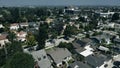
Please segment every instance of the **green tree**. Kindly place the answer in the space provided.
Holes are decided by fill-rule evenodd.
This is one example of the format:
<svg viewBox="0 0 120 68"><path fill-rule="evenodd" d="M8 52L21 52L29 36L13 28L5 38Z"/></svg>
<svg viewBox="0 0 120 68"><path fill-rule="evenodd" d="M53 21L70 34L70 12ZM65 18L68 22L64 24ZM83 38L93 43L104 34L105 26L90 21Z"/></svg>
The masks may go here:
<svg viewBox="0 0 120 68"><path fill-rule="evenodd" d="M80 17L78 20L82 22L86 22L85 18L84 17Z"/></svg>
<svg viewBox="0 0 120 68"><path fill-rule="evenodd" d="M16 34L13 32L9 32L8 36L7 37L10 42L13 42L16 38Z"/></svg>
<svg viewBox="0 0 120 68"><path fill-rule="evenodd" d="M20 9L18 8L11 8L10 10L11 12L12 17L13 15L13 22L19 22L19 20L18 20L20 16Z"/></svg>
<svg viewBox="0 0 120 68"><path fill-rule="evenodd" d="M21 43L17 41L15 41L11 43L5 43L7 44L3 47L5 48L0 49L0 66L4 66L7 60L8 60L17 52L23 52L21 45Z"/></svg>
<svg viewBox="0 0 120 68"><path fill-rule="evenodd" d="M88 34L86 34L86 38L89 38L91 36Z"/></svg>
<svg viewBox="0 0 120 68"><path fill-rule="evenodd" d="M2 49L4 48L0 49L0 67L4 65L6 61L6 57L4 49Z"/></svg>
<svg viewBox="0 0 120 68"><path fill-rule="evenodd" d="M66 29L65 29L63 34L66 36L71 37L69 36L74 35L78 33L78 29L74 26L71 26L70 25L66 26Z"/></svg>
<svg viewBox="0 0 120 68"><path fill-rule="evenodd" d="M34 60L32 56L33 55L25 54L27 53L17 52L19 53L15 53L12 57L7 63L5 66L5 68L34 68Z"/></svg>
<svg viewBox="0 0 120 68"><path fill-rule="evenodd" d="M10 30L9 31L10 23L3 23L4 28L5 26L4 30L5 32L9 32Z"/></svg>
<svg viewBox="0 0 120 68"><path fill-rule="evenodd" d="M7 55L8 58L15 54L17 52L23 52L22 45L22 43L18 41L14 41L11 43L6 43Z"/></svg>
<svg viewBox="0 0 120 68"><path fill-rule="evenodd" d="M4 32L4 28L0 28L0 33Z"/></svg>
<svg viewBox="0 0 120 68"><path fill-rule="evenodd" d="M62 43L62 42L57 46L60 48L66 48L70 51L72 51L74 49L74 45L73 47L72 43Z"/></svg>
<svg viewBox="0 0 120 68"><path fill-rule="evenodd" d="M30 34L28 34L26 38L27 38L27 43L26 41L28 47L29 45L31 47L36 45L36 41L34 35Z"/></svg>
<svg viewBox="0 0 120 68"><path fill-rule="evenodd" d="M117 20L120 18L119 15L119 13L114 13L112 17L112 21Z"/></svg>
<svg viewBox="0 0 120 68"><path fill-rule="evenodd" d="M84 61L85 60L84 56L80 55L81 54L76 54L76 56L75 56L78 62L79 61Z"/></svg>
<svg viewBox="0 0 120 68"><path fill-rule="evenodd" d="M45 42L48 37L48 24L46 23L41 23L39 27L39 31L37 40L38 42L38 49L41 49L45 47Z"/></svg>

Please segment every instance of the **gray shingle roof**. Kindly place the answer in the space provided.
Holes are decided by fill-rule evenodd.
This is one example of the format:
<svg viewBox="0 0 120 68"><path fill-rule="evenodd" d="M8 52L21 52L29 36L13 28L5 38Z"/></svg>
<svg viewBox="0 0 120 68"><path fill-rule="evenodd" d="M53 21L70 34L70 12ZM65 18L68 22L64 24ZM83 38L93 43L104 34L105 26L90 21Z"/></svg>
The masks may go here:
<svg viewBox="0 0 120 68"><path fill-rule="evenodd" d="M84 46L83 47L90 44L92 41L92 40L88 38L85 38L81 40L77 40L76 43L80 44L80 46Z"/></svg>
<svg viewBox="0 0 120 68"><path fill-rule="evenodd" d="M52 68L51 65L51 64L46 54L45 50L38 50L40 51L35 51L31 52L32 55L35 60L36 61L37 61L39 66L41 67L39 68Z"/></svg>
<svg viewBox="0 0 120 68"><path fill-rule="evenodd" d="M101 55L95 55L93 56L91 55L85 58L85 59L88 63L89 64L95 68L101 66L104 62L105 60L106 62L107 58L105 55L99 54Z"/></svg>
<svg viewBox="0 0 120 68"><path fill-rule="evenodd" d="M118 38L114 39L115 42L120 43L120 39Z"/></svg>
<svg viewBox="0 0 120 68"><path fill-rule="evenodd" d="M81 45L75 42L72 43L74 47L76 52L79 53L84 51L86 49L83 47L81 47Z"/></svg>
<svg viewBox="0 0 120 68"><path fill-rule="evenodd" d="M52 48L54 49L47 50L47 53L51 56L55 63L59 63L63 61L66 57L68 57L72 55L68 50L69 49L63 48Z"/></svg>
<svg viewBox="0 0 120 68"><path fill-rule="evenodd" d="M87 64L79 61L75 61L74 63L70 64L70 67L72 68L76 68L74 67L78 66L78 68L93 68L91 67Z"/></svg>

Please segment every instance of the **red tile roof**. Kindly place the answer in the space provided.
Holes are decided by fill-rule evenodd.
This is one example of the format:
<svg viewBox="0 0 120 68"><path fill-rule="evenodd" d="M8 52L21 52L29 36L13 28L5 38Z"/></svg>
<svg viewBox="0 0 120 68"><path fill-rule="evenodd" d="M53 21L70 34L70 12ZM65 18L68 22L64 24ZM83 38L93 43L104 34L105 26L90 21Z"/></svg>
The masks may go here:
<svg viewBox="0 0 120 68"><path fill-rule="evenodd" d="M0 40L8 39L7 38L7 34L2 34L4 35L0 35Z"/></svg>
<svg viewBox="0 0 120 68"><path fill-rule="evenodd" d="M11 24L11 26L17 26L18 24L19 23L15 23Z"/></svg>

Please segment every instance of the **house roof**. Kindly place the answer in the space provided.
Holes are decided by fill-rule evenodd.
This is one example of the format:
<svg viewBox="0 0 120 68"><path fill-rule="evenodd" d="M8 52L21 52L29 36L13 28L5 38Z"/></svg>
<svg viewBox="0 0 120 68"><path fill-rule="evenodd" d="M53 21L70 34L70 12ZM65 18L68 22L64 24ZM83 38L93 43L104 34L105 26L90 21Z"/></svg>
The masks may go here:
<svg viewBox="0 0 120 68"><path fill-rule="evenodd" d="M101 54L97 55L90 55L84 59L87 61L88 65L89 64L93 67L95 68L101 66L107 59L108 58L104 55Z"/></svg>
<svg viewBox="0 0 120 68"><path fill-rule="evenodd" d="M81 47L82 45L82 47L86 45L86 43L80 40L77 40L76 43L78 43Z"/></svg>
<svg viewBox="0 0 120 68"><path fill-rule="evenodd" d="M104 38L106 38L102 35L96 35L98 36L94 36L90 37L93 38L99 41Z"/></svg>
<svg viewBox="0 0 120 68"><path fill-rule="evenodd" d="M69 49L63 48L52 48L54 49L47 50L47 53L51 56L55 63L59 63L63 61L66 57L68 57L72 55L68 50Z"/></svg>
<svg viewBox="0 0 120 68"><path fill-rule="evenodd" d="M115 38L114 40L115 42L119 42L120 44L120 38Z"/></svg>
<svg viewBox="0 0 120 68"><path fill-rule="evenodd" d="M83 68L93 68L91 67L87 64L79 61L75 61L74 63L70 64L70 68L76 68L74 67Z"/></svg>
<svg viewBox="0 0 120 68"><path fill-rule="evenodd" d="M31 26L36 26L40 26L36 24L38 23L34 22L29 22L28 24Z"/></svg>
<svg viewBox="0 0 120 68"><path fill-rule="evenodd" d="M87 44L91 44L89 43L93 41L92 40L88 38L85 38L81 40L77 40L76 43L81 44L79 45L83 47L86 46Z"/></svg>
<svg viewBox="0 0 120 68"><path fill-rule="evenodd" d="M103 46L99 46L99 48L97 49L104 51L109 51L109 48Z"/></svg>
<svg viewBox="0 0 120 68"><path fill-rule="evenodd" d="M20 25L28 25L28 23L24 22L26 23L20 23Z"/></svg>
<svg viewBox="0 0 120 68"><path fill-rule="evenodd" d="M0 23L0 28L4 28L5 27L1 24Z"/></svg>
<svg viewBox="0 0 120 68"><path fill-rule="evenodd" d="M9 34L3 34L1 35L0 36L0 40L4 40L7 39L7 35Z"/></svg>
<svg viewBox="0 0 120 68"><path fill-rule="evenodd" d="M112 31L104 30L103 33L110 35L116 35L118 33L114 31Z"/></svg>
<svg viewBox="0 0 120 68"><path fill-rule="evenodd" d="M37 61L40 68L52 68L51 65L50 60L48 58L44 49L41 50L37 51L35 51L31 52L32 55L35 60L36 61Z"/></svg>
<svg viewBox="0 0 120 68"><path fill-rule="evenodd" d="M18 26L20 24L16 23L12 23L14 24L11 24L11 26Z"/></svg>
<svg viewBox="0 0 120 68"><path fill-rule="evenodd" d="M26 32L22 31L21 31L16 34L23 35L21 34L26 34Z"/></svg>
<svg viewBox="0 0 120 68"><path fill-rule="evenodd" d="M86 46L85 47L86 50L80 53L82 55L85 57L89 56L89 55L93 54L93 50L94 52L93 48L90 47L90 45Z"/></svg>
<svg viewBox="0 0 120 68"><path fill-rule="evenodd" d="M72 43L74 47L76 52L79 53L84 51L86 49L83 47L81 47L81 45L75 42Z"/></svg>
<svg viewBox="0 0 120 68"><path fill-rule="evenodd" d="M83 38L85 39L82 39L82 41L88 43L86 42L91 42L91 39L87 38Z"/></svg>

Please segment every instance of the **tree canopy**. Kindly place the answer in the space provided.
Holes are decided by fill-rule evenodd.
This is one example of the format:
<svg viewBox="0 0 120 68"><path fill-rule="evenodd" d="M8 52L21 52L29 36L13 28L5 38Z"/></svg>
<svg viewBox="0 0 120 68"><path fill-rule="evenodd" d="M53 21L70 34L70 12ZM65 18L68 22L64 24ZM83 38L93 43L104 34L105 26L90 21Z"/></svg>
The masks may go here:
<svg viewBox="0 0 120 68"><path fill-rule="evenodd" d="M7 55L9 57L10 57L16 53L17 52L23 52L22 46L21 42L17 41L13 41L12 43L6 43Z"/></svg>
<svg viewBox="0 0 120 68"><path fill-rule="evenodd" d="M22 46L20 42L16 41L11 42L13 43L6 43L3 49L2 47L0 50L0 66L4 66L7 62L10 58L11 60L11 58L15 53L19 52L23 52Z"/></svg>
<svg viewBox="0 0 120 68"><path fill-rule="evenodd" d="M65 29L63 34L66 36L69 36L74 35L78 33L78 29L74 26L71 26L70 25L66 26L66 29Z"/></svg>
<svg viewBox="0 0 120 68"><path fill-rule="evenodd" d="M16 36L17 35L13 32L9 32L8 36L7 37L10 42L13 42L15 40Z"/></svg>
<svg viewBox="0 0 120 68"><path fill-rule="evenodd" d="M73 48L74 50L74 45L73 47L72 43L62 43L62 42L57 46L60 48L66 48L70 51L72 52Z"/></svg>
<svg viewBox="0 0 120 68"><path fill-rule="evenodd" d="M0 49L0 66L3 66L5 64L6 58L6 57L4 49Z"/></svg>
<svg viewBox="0 0 120 68"><path fill-rule="evenodd" d="M15 53L5 66L5 68L34 68L34 60L32 56L33 55L25 54L27 53L17 52L19 53Z"/></svg>
<svg viewBox="0 0 120 68"><path fill-rule="evenodd" d="M38 42L38 49L41 49L45 47L45 42L48 37L48 24L46 23L41 23L39 27L39 31L37 40Z"/></svg>
<svg viewBox="0 0 120 68"><path fill-rule="evenodd" d="M27 46L32 47L30 46L35 46L36 45L36 41L34 35L30 34L28 34L26 38L27 38L27 43L26 41Z"/></svg>
<svg viewBox="0 0 120 68"><path fill-rule="evenodd" d="M117 20L120 18L119 15L119 13L114 13L112 17L112 21Z"/></svg>

